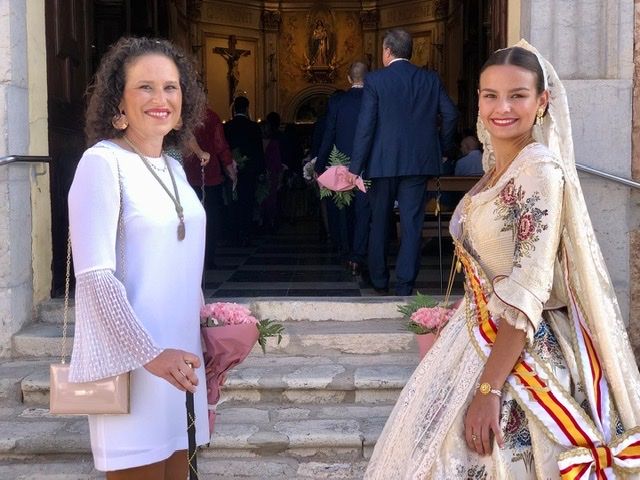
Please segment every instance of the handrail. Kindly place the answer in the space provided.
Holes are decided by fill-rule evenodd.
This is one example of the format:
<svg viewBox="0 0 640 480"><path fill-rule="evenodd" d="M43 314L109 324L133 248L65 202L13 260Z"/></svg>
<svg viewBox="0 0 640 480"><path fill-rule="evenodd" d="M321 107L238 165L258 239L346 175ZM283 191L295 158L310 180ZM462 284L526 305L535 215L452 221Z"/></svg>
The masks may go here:
<svg viewBox="0 0 640 480"><path fill-rule="evenodd" d="M40 163L51 163L51 157L47 156L11 155L3 157L0 157L0 166L8 164L17 162Z"/></svg>
<svg viewBox="0 0 640 480"><path fill-rule="evenodd" d="M577 170L607 179L633 188L640 189L640 183L638 182L611 174L580 164L576 163Z"/></svg>

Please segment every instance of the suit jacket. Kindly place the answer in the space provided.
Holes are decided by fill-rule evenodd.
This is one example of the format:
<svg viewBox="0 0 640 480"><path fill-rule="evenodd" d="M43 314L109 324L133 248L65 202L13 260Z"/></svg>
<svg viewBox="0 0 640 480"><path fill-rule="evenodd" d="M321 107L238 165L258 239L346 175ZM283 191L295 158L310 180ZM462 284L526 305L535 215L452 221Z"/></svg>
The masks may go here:
<svg viewBox="0 0 640 480"><path fill-rule="evenodd" d="M242 115L237 115L232 119L224 124L224 131L226 139L232 152L237 148L241 154L247 156L249 160L247 163L238 173L243 176L257 176L265 171L265 165L261 130L258 124L247 117Z"/></svg>
<svg viewBox="0 0 640 480"><path fill-rule="evenodd" d="M436 73L417 67L406 60L399 60L382 69L371 73L366 77L361 109L359 115L350 167L351 172L360 174L364 171L367 178L404 176L409 175L440 175L442 151L448 149L452 143L458 116L457 110ZM441 116L440 128L437 127Z"/></svg>
<svg viewBox="0 0 640 480"><path fill-rule="evenodd" d="M328 164L328 158L332 150L334 145L343 153L349 156L352 156L355 132L363 95L363 88L352 88L338 96L329 99L325 130L322 143L319 150L315 166L316 172L321 173L325 170Z"/></svg>

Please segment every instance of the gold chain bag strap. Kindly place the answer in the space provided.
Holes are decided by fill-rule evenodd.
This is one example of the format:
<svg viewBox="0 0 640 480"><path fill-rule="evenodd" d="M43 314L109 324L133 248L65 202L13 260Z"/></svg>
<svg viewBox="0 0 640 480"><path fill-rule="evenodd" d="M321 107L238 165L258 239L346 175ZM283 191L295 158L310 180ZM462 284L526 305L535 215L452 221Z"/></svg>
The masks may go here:
<svg viewBox="0 0 640 480"><path fill-rule="evenodd" d="M50 412L54 414L77 415L100 414L128 414L130 410L130 372L89 382L77 383L69 382L69 365L66 361L67 351L68 307L69 299L71 252L70 234L67 241L67 250L64 307L63 316L63 333L61 351L61 362L50 365ZM125 272L122 215L122 203L123 197L119 163L117 164L118 172L120 204L118 224L118 234L120 242L120 256L123 272Z"/></svg>

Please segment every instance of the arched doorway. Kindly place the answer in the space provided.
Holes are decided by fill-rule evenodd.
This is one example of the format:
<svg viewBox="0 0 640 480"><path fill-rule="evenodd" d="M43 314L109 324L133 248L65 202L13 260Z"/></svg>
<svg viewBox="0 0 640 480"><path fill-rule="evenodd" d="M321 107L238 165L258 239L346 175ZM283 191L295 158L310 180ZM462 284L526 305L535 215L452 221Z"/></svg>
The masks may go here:
<svg viewBox="0 0 640 480"><path fill-rule="evenodd" d="M153 35L169 38L181 46L203 66L209 53L205 47L207 35L243 35L256 44L255 53L241 61L254 61L257 119L270 111L279 111L285 123L296 123L308 132L334 91L347 88L346 69L353 59L365 59L374 69L379 65L379 44L386 28L397 26L407 28L419 41L421 53L428 60L416 62L438 70L462 114L461 128L475 126L477 72L489 51L506 44L507 0L407 1L405 6L392 8L384 2L368 2L365 10L360 0L344 0L334 12L336 75L322 83L311 83L304 75L304 56L314 54L306 51L308 12L293 2L274 6L273 2L260 1L249 5L240 0L175 2L168 0L53 0L46 2L49 117L49 150L53 160L51 170L53 270L52 294L62 292L67 228L67 193L77 163L85 147L82 126L84 91L101 56L112 42L124 34Z"/></svg>

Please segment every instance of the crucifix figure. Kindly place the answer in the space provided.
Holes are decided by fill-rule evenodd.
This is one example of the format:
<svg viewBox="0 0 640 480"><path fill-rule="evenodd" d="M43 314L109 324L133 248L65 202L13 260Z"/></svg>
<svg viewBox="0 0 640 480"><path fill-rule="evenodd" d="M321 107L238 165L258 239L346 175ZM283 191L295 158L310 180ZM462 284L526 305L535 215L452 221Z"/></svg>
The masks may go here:
<svg viewBox="0 0 640 480"><path fill-rule="evenodd" d="M241 57L250 55L252 53L248 50L236 49L237 40L235 35L229 35L228 48L220 47L214 47L213 52L222 56L226 60L228 67L228 71L227 75L229 90L229 104L233 103L235 93L239 78L238 62Z"/></svg>

